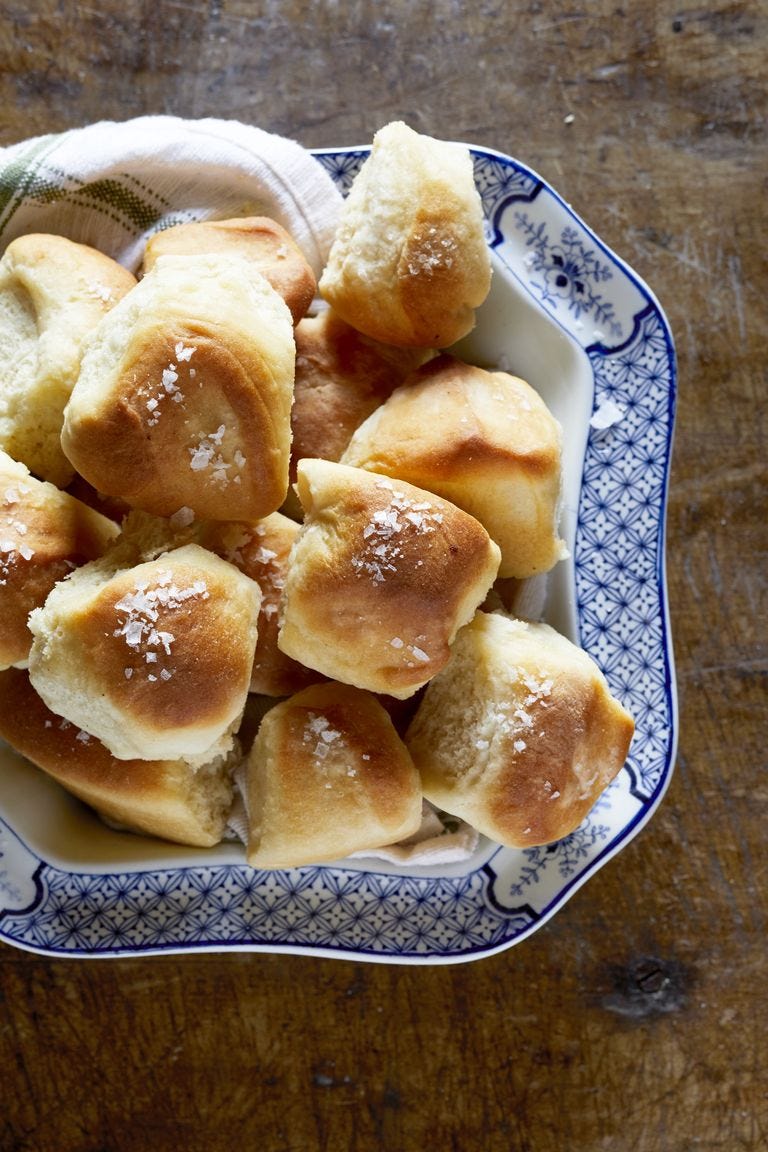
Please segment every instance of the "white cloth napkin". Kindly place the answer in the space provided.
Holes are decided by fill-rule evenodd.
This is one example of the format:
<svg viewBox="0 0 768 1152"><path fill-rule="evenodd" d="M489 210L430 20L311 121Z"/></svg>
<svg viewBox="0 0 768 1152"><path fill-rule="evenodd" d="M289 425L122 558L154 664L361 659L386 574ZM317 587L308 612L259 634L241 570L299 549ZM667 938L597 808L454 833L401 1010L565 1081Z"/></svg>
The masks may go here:
<svg viewBox="0 0 768 1152"><path fill-rule="evenodd" d="M56 233L100 249L135 271L139 265L147 238L167 225L194 220L263 214L276 220L289 231L317 275L323 270L335 229L342 197L328 174L307 150L296 142L235 121L212 119L190 121L168 116L149 116L121 122L102 122L60 134L33 138L0 150L0 240L2 248L19 235L37 231Z"/></svg>

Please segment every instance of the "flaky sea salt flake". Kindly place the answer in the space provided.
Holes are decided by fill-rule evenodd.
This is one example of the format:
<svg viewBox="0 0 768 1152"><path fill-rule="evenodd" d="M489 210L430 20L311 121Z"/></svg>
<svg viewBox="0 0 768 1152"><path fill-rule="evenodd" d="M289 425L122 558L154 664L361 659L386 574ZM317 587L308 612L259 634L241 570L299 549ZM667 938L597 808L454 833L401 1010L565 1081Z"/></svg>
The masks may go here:
<svg viewBox="0 0 768 1152"><path fill-rule="evenodd" d="M171 364L167 368L163 370L161 381L162 386L168 395L176 391L176 382L178 379L178 374L175 369L175 365Z"/></svg>
<svg viewBox="0 0 768 1152"><path fill-rule="evenodd" d="M170 523L173 528L183 528L188 526L194 522L195 515L192 509L186 506L183 506L170 516Z"/></svg>
<svg viewBox="0 0 768 1152"><path fill-rule="evenodd" d="M609 398L602 401L592 416L589 422L591 427L598 431L603 431L613 426L621 421L625 414L624 409Z"/></svg>

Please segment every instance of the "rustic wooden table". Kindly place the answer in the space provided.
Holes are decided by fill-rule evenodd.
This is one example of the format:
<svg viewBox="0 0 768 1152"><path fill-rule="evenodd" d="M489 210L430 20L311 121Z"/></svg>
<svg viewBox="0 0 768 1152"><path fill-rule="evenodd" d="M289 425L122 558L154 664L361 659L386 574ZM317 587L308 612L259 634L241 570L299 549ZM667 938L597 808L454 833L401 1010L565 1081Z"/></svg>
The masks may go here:
<svg viewBox="0 0 768 1152"><path fill-rule="evenodd" d="M438 137L465 139L515 154L547 178L655 290L670 317L679 356L680 396L668 523L668 570L681 718L679 754L672 788L649 826L534 936L508 952L468 965L416 969L307 958L234 954L74 962L0 948L0 1148L20 1152L124 1152L147 1149L384 1150L715 1152L768 1147L768 987L765 943L766 549L766 57L768 33L765 3L728 0L688 3L452 2L249 3L245 0L103 0L98 4L5 0L0 29L0 144L97 120L152 113L239 118L315 146L367 142L378 126L396 117Z"/></svg>

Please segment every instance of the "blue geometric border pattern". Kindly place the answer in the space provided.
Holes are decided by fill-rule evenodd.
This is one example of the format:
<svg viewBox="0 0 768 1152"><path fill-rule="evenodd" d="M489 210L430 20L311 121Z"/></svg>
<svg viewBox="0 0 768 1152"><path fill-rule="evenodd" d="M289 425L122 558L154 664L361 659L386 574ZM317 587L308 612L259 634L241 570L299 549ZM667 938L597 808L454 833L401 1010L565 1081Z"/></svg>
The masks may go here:
<svg viewBox="0 0 768 1152"><path fill-rule="evenodd" d="M343 196L347 196L355 178L369 154L369 148L352 148L339 151L319 151L315 153L317 161L333 179Z"/></svg>
<svg viewBox="0 0 768 1152"><path fill-rule="evenodd" d="M664 520L675 401L674 351L664 318L645 285L609 251L545 182L518 162L499 153L472 148L473 161L490 243L506 268L547 315L584 349L594 373L594 414L610 409L615 418L589 429L575 535L574 574L580 642L603 669L612 688L636 719L636 732L628 764L577 831L556 844L519 852L501 848L462 876L405 875L335 866L262 873L237 863L94 873L71 872L44 861L0 819L0 936L10 943L51 954L112 955L205 949L266 949L418 962L470 959L513 944L542 924L599 865L628 840L655 808L671 775L676 723L673 675L663 570ZM369 149L316 151L315 156L346 194Z"/></svg>
<svg viewBox="0 0 768 1152"><path fill-rule="evenodd" d="M286 872L260 872L235 864L137 873L76 874L45 866L42 875L44 895L37 908L17 918L11 911L3 923L4 932L15 942L46 953L104 955L205 947L283 947L388 957L424 957L482 952L504 943L509 936L531 927L532 915L524 913L502 919L483 899L484 877L479 871L451 881L314 867Z"/></svg>
<svg viewBox="0 0 768 1152"><path fill-rule="evenodd" d="M637 318L634 332L623 348L609 352L598 346L588 349L595 380L595 411L610 403L621 414L616 423L604 429L591 428L585 459L579 507L574 562L581 644L601 667L618 697L635 719L636 733L627 767L633 778L633 792L647 801L653 797L668 770L674 738L674 703L663 572L664 518L658 511L664 507L669 472L674 405L674 354L669 334L656 308L651 303Z"/></svg>

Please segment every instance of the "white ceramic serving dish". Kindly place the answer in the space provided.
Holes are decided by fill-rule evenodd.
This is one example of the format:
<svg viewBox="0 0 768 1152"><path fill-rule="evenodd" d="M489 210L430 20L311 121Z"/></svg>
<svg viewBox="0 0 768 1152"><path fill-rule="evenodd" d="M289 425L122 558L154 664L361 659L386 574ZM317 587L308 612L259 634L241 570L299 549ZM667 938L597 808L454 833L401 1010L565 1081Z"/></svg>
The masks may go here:
<svg viewBox="0 0 768 1152"><path fill-rule="evenodd" d="M472 335L458 346L459 355L486 366L497 365L526 378L538 389L566 429L564 533L572 553L551 578L545 619L586 648L604 671L613 690L636 719L636 733L627 765L574 834L551 846L515 852L483 840L470 861L439 867L408 867L358 861L264 873L246 867L241 847L230 844L211 850L191 850L110 830L44 775L5 747L0 747L0 939L33 952L80 957L225 950L288 952L415 964L464 961L492 954L519 942L546 922L586 880L630 840L654 812L670 780L677 733L676 702L664 570L664 522L675 404L675 360L669 325L650 291L544 181L517 160L488 149L471 147L494 263L493 288ZM346 192L368 149L316 151L317 160Z"/></svg>

